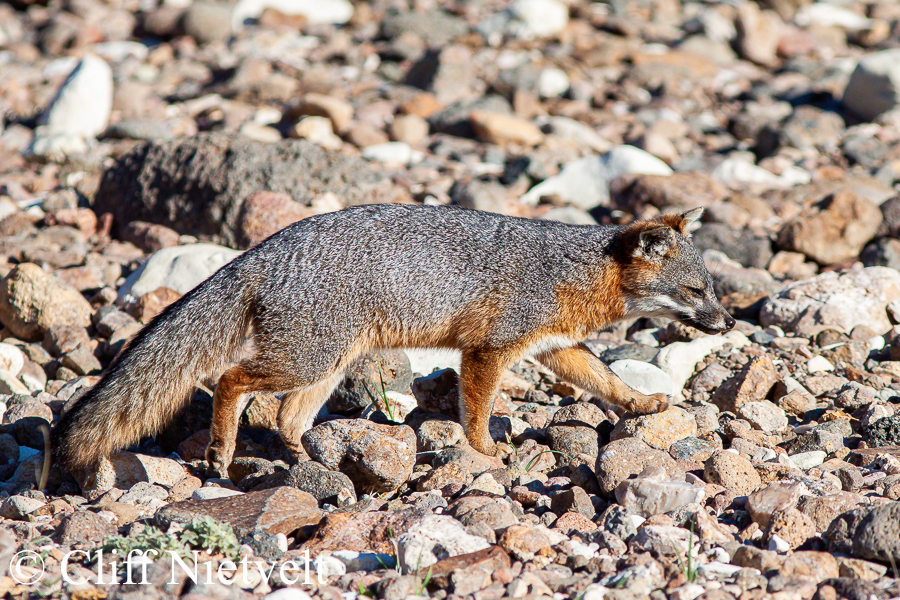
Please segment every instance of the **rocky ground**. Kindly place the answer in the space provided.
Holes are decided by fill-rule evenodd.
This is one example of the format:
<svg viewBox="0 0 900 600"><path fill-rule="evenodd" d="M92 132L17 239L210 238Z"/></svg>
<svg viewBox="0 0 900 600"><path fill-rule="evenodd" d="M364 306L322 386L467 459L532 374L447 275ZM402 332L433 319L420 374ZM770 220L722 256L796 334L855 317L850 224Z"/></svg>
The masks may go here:
<svg viewBox="0 0 900 600"><path fill-rule="evenodd" d="M242 0L233 4L194 0L16 0L0 6L0 387L2 395L0 541L0 590L13 597L70 597L76 600L270 597L274 600L434 597L594 599L886 599L900 596L900 117L900 5L892 0L816 2L785 0L587 2L583 0L446 1ZM355 366L303 442L309 459L294 465L274 430L277 398L260 394L249 400L230 480L203 479L213 381L199 385L189 408L170 428L87 473L69 474L45 458L47 426L88 388L117 351L149 319L239 252L294 220L356 204L391 201L444 204L575 223L621 223L703 205L705 221L694 237L738 326L725 336L708 336L657 319L626 323L592 337L588 344L627 381L644 392L672 392L679 402L663 414L635 417L610 408L526 360L508 372L494 406L490 432L514 452L501 462L468 449L457 421L457 379L451 359L397 351L369 357ZM136 549L173 553L155 562L134 558L131 584L122 557ZM192 553L210 576L188 577Z"/></svg>

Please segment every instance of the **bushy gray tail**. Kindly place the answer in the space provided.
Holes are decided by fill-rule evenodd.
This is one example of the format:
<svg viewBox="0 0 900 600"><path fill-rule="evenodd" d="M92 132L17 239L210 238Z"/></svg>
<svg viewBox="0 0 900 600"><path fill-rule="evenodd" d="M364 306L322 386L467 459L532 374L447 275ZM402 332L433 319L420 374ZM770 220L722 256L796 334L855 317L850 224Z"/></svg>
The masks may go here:
<svg viewBox="0 0 900 600"><path fill-rule="evenodd" d="M85 467L116 450L126 447L162 430L188 402L196 382L223 370L236 355L246 336L252 315L253 300L249 284L241 281L239 266L242 261L238 260L224 267L199 286L168 307L139 332L113 362L100 381L74 404L60 419L51 436L56 460L69 468Z"/></svg>

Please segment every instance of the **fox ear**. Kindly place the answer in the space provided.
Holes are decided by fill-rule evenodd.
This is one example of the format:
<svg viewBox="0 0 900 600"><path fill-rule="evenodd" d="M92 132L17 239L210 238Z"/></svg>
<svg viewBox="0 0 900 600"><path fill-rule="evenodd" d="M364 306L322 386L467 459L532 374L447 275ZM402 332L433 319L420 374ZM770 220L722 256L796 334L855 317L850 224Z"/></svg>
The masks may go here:
<svg viewBox="0 0 900 600"><path fill-rule="evenodd" d="M654 261L659 261L677 244L674 231L669 226L661 224L655 224L648 226L640 231L638 238L638 244L634 252L635 256L639 256L647 260Z"/></svg>
<svg viewBox="0 0 900 600"><path fill-rule="evenodd" d="M704 211L704 208L700 207L682 213L681 217L683 221L684 236L688 236L699 227L699 221Z"/></svg>

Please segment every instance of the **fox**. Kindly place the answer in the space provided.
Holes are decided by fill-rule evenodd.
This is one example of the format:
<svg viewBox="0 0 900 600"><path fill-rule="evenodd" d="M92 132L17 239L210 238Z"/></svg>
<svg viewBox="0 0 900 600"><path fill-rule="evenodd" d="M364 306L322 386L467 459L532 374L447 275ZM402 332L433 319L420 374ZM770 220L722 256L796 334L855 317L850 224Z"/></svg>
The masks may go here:
<svg viewBox="0 0 900 600"><path fill-rule="evenodd" d="M113 452L159 432L186 407L196 382L218 377L213 398L213 414L206 456L209 474L227 478L235 449L242 399L248 393L270 392L282 396L276 418L278 431L289 451L302 457L302 437L355 358L375 349L436 348L456 350L461 353L459 415L469 445L479 452L492 457L499 452L487 429L495 395L504 371L525 355L534 358L562 379L632 413L645 414L666 410L672 400L667 394L643 394L624 383L582 342L591 334L620 320L654 316L671 318L710 335L729 331L736 322L716 298L712 278L689 236L702 208L618 226L576 225L508 216L456 207L385 204L353 207L300 220L244 252L156 316L125 345L98 382L60 417L51 437L56 461L73 470L90 466Z"/></svg>

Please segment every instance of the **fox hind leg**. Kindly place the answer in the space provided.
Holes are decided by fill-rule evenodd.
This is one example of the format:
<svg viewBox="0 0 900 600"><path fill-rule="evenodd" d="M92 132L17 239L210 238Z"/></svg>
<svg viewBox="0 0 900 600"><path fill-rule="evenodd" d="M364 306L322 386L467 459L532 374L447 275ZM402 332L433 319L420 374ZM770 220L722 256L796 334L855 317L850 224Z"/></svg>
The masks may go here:
<svg viewBox="0 0 900 600"><path fill-rule="evenodd" d="M301 435L311 428L315 416L345 375L342 370L310 386L287 393L282 399L277 418L280 435L288 449L298 457L306 455L301 443Z"/></svg>
<svg viewBox="0 0 900 600"><path fill-rule="evenodd" d="M228 475L227 471L234 453L239 419L243 396L250 392L276 392L299 388L304 383L296 381L289 375L256 362L245 362L224 372L218 382L213 399L213 417L210 436L211 440L206 451L206 456L210 474L227 479Z"/></svg>

